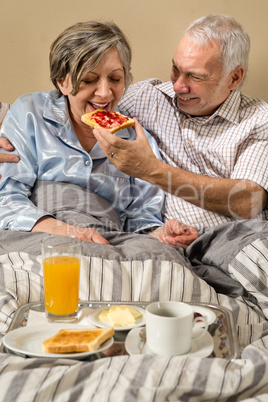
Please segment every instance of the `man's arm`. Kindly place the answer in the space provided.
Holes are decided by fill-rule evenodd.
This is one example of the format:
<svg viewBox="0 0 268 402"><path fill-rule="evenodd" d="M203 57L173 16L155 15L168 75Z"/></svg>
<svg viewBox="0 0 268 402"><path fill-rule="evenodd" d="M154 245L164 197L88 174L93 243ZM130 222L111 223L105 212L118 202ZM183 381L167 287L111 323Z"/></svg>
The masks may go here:
<svg viewBox="0 0 268 402"><path fill-rule="evenodd" d="M94 134L100 147L116 167L120 170L131 176L140 178L160 187L164 190L181 198L192 204L204 209L226 216L234 217L237 219L245 219L254 218L266 206L268 199L267 193L260 185L248 180L237 180L204 176L192 173L176 167L171 166L157 159L151 150L146 137L140 124L136 120L135 127L137 138L135 141L129 142L112 135L104 129L94 130ZM113 158L109 157L113 151Z"/></svg>

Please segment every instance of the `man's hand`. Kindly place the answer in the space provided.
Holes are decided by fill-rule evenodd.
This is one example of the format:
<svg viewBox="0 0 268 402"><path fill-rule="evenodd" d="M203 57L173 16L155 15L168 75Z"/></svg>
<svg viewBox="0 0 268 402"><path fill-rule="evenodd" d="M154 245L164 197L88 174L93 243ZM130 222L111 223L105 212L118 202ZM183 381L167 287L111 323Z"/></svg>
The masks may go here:
<svg viewBox="0 0 268 402"><path fill-rule="evenodd" d="M13 162L17 162L20 160L18 156L17 155L1 153L0 151L0 163L4 162L8 162L12 163ZM0 148L2 148L6 150L6 151L10 151L10 152L14 150L14 148L10 142L5 138L4 137L0 137Z"/></svg>
<svg viewBox="0 0 268 402"><path fill-rule="evenodd" d="M192 242L198 238L198 234L195 228L191 226L181 223L178 220L172 219L165 223L165 224L149 234L150 235L156 238L160 241L167 244L179 247L186 249Z"/></svg>
<svg viewBox="0 0 268 402"><path fill-rule="evenodd" d="M133 141L130 141L119 138L109 132L103 128L93 130L93 134L97 140L99 146L116 168L132 177L140 178L144 180L148 179L148 177L153 175L154 169L155 166L162 162L159 161L154 154L142 127L134 117L135 123L135 130L137 138Z"/></svg>
<svg viewBox="0 0 268 402"><path fill-rule="evenodd" d="M87 228L76 226L70 225L64 222L60 221L48 216L44 216L38 220L30 232L42 232L59 235L71 235L79 238L85 241L102 244L109 244L108 240L107 240L95 230L91 228Z"/></svg>

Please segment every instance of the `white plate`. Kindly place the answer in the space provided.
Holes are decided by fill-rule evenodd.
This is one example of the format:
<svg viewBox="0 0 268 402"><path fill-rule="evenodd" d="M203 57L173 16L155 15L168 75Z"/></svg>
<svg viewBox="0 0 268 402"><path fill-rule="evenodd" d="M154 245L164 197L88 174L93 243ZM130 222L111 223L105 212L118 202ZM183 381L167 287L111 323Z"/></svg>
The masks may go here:
<svg viewBox="0 0 268 402"><path fill-rule="evenodd" d="M206 318L207 320L208 325L210 325L215 322L216 318L216 314L210 309L205 307L194 305L192 305L194 312L196 312L200 314ZM202 321L201 323L200 321L200 325L203 325ZM198 322L195 324L198 325Z"/></svg>
<svg viewBox="0 0 268 402"><path fill-rule="evenodd" d="M192 339L192 346L191 351L181 356L207 357L211 354L214 348L214 344L212 336L206 331L203 336L197 339ZM155 355L146 345L143 349L144 341L139 335L140 329L136 328L130 331L127 336L125 342L125 348L129 355L141 354Z"/></svg>
<svg viewBox="0 0 268 402"><path fill-rule="evenodd" d="M110 327L112 322L99 320L99 313L104 310L109 310L111 306L106 306L108 307L102 307L95 310L92 313L89 317L90 320L95 326L100 327ZM118 326L114 326L114 330L117 331L124 331L128 330L145 325L145 313L144 309L141 308L134 305L129 306L133 308L140 312L142 315L141 317L137 318L136 323L135 325L131 325L126 327Z"/></svg>
<svg viewBox="0 0 268 402"><path fill-rule="evenodd" d="M81 359L101 351L110 347L114 341L113 337L104 342L98 350L88 352L74 353L63 354L59 353L46 353L42 351L41 344L45 340L56 334L60 329L78 329L93 328L93 326L86 326L75 324L59 324L47 325L43 325L24 327L13 330L6 334L3 339L3 345L10 350L18 354L21 354L33 357L41 357L75 359Z"/></svg>

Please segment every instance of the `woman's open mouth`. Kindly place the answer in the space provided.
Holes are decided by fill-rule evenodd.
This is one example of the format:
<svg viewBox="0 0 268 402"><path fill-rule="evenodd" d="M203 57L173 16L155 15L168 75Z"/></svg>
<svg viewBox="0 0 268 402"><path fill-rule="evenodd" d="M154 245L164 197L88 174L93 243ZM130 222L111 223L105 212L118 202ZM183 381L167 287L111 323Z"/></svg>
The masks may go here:
<svg viewBox="0 0 268 402"><path fill-rule="evenodd" d="M95 109L93 110L99 109L108 110L109 108L110 102L106 103L101 103L91 102L87 102L90 104L91 108Z"/></svg>

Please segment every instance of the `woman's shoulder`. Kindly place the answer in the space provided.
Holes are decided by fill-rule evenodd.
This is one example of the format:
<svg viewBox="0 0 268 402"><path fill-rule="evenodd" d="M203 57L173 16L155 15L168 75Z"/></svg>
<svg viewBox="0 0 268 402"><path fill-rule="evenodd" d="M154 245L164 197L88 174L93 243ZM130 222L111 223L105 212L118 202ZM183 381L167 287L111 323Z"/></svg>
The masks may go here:
<svg viewBox="0 0 268 402"><path fill-rule="evenodd" d="M45 110L50 107L48 105L56 103L56 97L55 95L56 91L51 91L49 92L38 92L28 93L21 96L11 105L10 112L15 116L22 118L29 113L33 114L37 118L43 116Z"/></svg>
<svg viewBox="0 0 268 402"><path fill-rule="evenodd" d="M46 102L48 98L50 98L54 96L54 92L56 91L51 91L49 92L37 92L27 93L22 95L15 100L11 107L13 108L18 106L19 104L21 108L21 106L24 105L24 107L28 107L29 105L34 104L37 102L41 104Z"/></svg>

